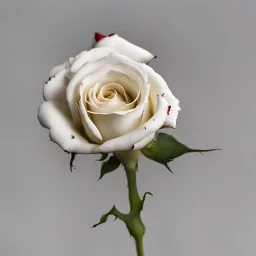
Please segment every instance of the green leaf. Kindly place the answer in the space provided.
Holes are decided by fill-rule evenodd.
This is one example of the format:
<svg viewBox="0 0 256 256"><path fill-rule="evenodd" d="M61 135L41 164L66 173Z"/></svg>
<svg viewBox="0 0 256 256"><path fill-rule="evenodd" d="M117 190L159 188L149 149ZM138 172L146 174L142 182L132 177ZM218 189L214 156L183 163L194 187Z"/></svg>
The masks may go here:
<svg viewBox="0 0 256 256"><path fill-rule="evenodd" d="M219 149L193 149L183 144L176 139L171 135L163 133L159 133L156 137L154 141L153 141L144 148L140 151L142 151L143 155L152 160L162 164L166 166L169 171L172 172L168 165L168 163L178 157L182 156L183 154L197 152L201 153L204 152L208 152L217 150L221 150Z"/></svg>
<svg viewBox="0 0 256 256"><path fill-rule="evenodd" d="M108 160L102 163L101 172L99 180L103 178L102 177L106 174L111 172L115 170L119 167L121 163L115 156L111 156Z"/></svg>

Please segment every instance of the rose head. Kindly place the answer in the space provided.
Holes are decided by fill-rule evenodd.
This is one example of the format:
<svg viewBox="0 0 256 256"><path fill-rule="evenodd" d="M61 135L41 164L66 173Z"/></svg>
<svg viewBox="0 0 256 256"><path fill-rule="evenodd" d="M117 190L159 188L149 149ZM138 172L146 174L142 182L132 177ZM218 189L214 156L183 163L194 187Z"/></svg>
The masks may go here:
<svg viewBox="0 0 256 256"><path fill-rule="evenodd" d="M155 57L147 51L129 42L115 34L105 36L95 33L96 45L89 51L84 51L60 65L53 68L50 72L50 78L44 85L43 93L44 101L39 108L38 118L42 126L50 130L50 139L68 152L85 154L114 152L141 149L153 140L156 132L163 127L171 127L175 128L177 116L180 109L178 99L174 97L163 78L146 64Z"/></svg>

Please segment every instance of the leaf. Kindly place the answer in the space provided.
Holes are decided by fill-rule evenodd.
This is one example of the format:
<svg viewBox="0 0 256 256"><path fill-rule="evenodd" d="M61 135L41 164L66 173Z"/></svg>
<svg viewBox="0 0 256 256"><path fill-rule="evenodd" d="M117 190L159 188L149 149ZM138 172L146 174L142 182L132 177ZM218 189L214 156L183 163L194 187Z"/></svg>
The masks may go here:
<svg viewBox="0 0 256 256"><path fill-rule="evenodd" d="M159 133L156 137L154 141L153 141L147 146L141 150L143 154L143 155L152 160L162 164L166 166L169 171L172 172L168 165L168 163L178 157L182 156L183 154L197 152L201 153L204 152L208 152L217 150L221 150L219 149L192 149L178 141L178 140L171 135L163 133Z"/></svg>
<svg viewBox="0 0 256 256"><path fill-rule="evenodd" d="M108 153L99 153L101 154L101 158L95 161L103 161L108 157Z"/></svg>
<svg viewBox="0 0 256 256"><path fill-rule="evenodd" d="M103 178L102 177L106 174L111 172L115 170L119 167L121 163L115 156L111 156L108 160L102 163L101 172L99 180Z"/></svg>

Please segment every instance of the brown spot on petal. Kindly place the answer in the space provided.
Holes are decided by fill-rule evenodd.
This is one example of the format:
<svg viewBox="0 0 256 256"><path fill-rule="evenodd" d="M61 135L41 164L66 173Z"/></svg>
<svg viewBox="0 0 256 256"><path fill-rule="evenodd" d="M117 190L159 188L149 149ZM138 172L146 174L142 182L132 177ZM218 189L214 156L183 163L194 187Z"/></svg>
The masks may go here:
<svg viewBox="0 0 256 256"><path fill-rule="evenodd" d="M71 135L71 139L74 139L76 137L73 135Z"/></svg>
<svg viewBox="0 0 256 256"><path fill-rule="evenodd" d="M76 155L76 153L71 153L70 166L70 170L72 173L72 168L76 169L75 168L73 165L74 160Z"/></svg>
<svg viewBox="0 0 256 256"><path fill-rule="evenodd" d="M148 128L144 127L145 130Z"/></svg>
<svg viewBox="0 0 256 256"><path fill-rule="evenodd" d="M169 115L170 114L171 106L168 106L167 115Z"/></svg>

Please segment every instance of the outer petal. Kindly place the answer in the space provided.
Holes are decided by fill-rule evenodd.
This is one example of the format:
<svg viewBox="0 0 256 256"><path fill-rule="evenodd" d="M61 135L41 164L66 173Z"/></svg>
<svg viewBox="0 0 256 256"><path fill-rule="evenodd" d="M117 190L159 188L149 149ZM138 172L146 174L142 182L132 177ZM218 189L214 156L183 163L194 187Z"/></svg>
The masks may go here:
<svg viewBox="0 0 256 256"><path fill-rule="evenodd" d="M157 100L157 94L161 95L165 98L168 103L169 109L165 124L163 125L168 126L175 128L176 126L176 121L179 111L180 111L179 100L173 95L164 79L158 74L150 67L148 65L142 64L144 65L141 65L143 70L148 74L148 78L151 86L150 89L150 96L152 104L153 112L155 112L157 108L156 104Z"/></svg>
<svg viewBox="0 0 256 256"><path fill-rule="evenodd" d="M103 47L99 49L92 49L89 51L84 51L77 55L73 63L72 64L71 69L70 69L72 73L76 73L85 63L95 61L102 58L107 56L113 52L110 48L107 48Z"/></svg>
<svg viewBox="0 0 256 256"><path fill-rule="evenodd" d="M43 97L45 101L58 99L65 98L66 91L66 87L68 83L68 79L66 77L67 71L68 70L62 67L55 73L49 77L48 81L44 84L43 93Z"/></svg>
<svg viewBox="0 0 256 256"><path fill-rule="evenodd" d="M136 129L131 132L117 138L107 141L98 147L97 150L99 152L106 152L104 153L117 151L134 150L141 149L148 143L149 139L144 139L158 130L162 127L166 119L168 107L167 101L160 95L158 95L158 103L157 110L153 116L145 123ZM144 140L144 143L141 142Z"/></svg>
<svg viewBox="0 0 256 256"><path fill-rule="evenodd" d="M90 144L80 133L74 125L68 107L64 104L59 101L48 101L41 103L38 114L38 118L42 126L46 128L50 129L50 138L56 143L63 149L69 152L77 153L86 154L94 153L98 145Z"/></svg>
<svg viewBox="0 0 256 256"><path fill-rule="evenodd" d="M123 38L120 37L116 34L113 35L104 37L96 43L94 47L96 48L103 47L107 47L113 50L114 51L122 54L129 57L135 61L143 63L148 63L155 56L151 54L151 53L144 49L131 43Z"/></svg>

